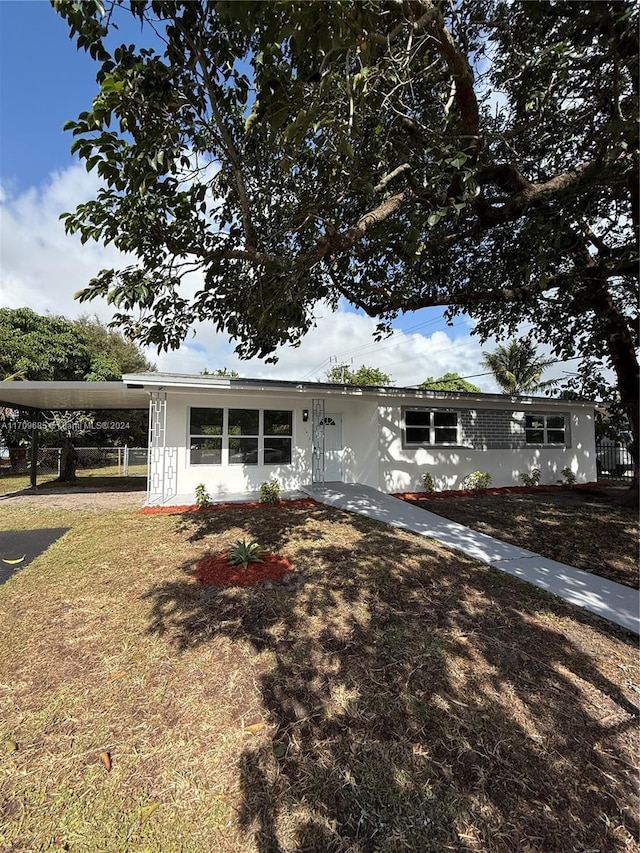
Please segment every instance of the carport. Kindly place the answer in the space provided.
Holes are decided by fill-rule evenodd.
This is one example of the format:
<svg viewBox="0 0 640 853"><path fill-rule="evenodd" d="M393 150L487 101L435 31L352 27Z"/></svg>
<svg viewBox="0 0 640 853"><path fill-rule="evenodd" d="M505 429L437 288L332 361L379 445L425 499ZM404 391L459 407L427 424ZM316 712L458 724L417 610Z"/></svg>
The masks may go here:
<svg viewBox="0 0 640 853"><path fill-rule="evenodd" d="M124 383L120 381L104 382L60 381L8 381L0 383L0 406L26 412L33 413L34 417L29 426L31 434L31 458L30 481L32 489L37 487L37 457L39 445L39 431L37 423L37 415L46 411L87 411L148 410L150 403L150 392L139 385Z"/></svg>

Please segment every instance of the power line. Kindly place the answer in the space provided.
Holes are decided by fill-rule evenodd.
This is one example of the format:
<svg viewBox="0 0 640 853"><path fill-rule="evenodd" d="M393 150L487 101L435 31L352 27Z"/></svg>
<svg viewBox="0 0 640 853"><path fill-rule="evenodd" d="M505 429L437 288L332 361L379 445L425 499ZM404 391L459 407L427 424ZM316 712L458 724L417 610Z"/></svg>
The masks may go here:
<svg viewBox="0 0 640 853"><path fill-rule="evenodd" d="M492 370L487 372L471 375L457 377L457 378L466 380L474 378L481 378L479 377L494 375ZM574 360L582 359L582 356L576 356L565 359L556 359L547 363L549 365L568 362ZM421 384L421 390L430 390L428 386ZM440 380L434 380L434 384ZM442 390L440 389L430 389L433 390Z"/></svg>
<svg viewBox="0 0 640 853"><path fill-rule="evenodd" d="M373 347L379 349L397 345L403 341L394 342L391 339L400 335L405 335L417 329L441 322L441 318L433 318L435 319L421 322L412 326L405 330L395 330L387 341L383 343L372 342L367 344L363 344L353 348L340 351L335 357L345 356L363 352ZM314 373L323 368L331 360L327 358L316 367L308 371L302 378L304 379Z"/></svg>
<svg viewBox="0 0 640 853"><path fill-rule="evenodd" d="M381 343L374 342L354 348L341 351L333 358L338 358L342 356L355 355L365 356L369 350L373 350L377 352L382 349L384 350L405 344L410 343L409 334L417 329L432 325L441 322L441 318L436 318L417 324L404 330L400 329L393 333L388 340ZM330 358L327 358L317 366L305 373L300 379L304 380L321 370L330 362ZM448 328L456 328L462 325L466 325L464 321L450 325ZM406 338L402 340L391 340L402 335Z"/></svg>

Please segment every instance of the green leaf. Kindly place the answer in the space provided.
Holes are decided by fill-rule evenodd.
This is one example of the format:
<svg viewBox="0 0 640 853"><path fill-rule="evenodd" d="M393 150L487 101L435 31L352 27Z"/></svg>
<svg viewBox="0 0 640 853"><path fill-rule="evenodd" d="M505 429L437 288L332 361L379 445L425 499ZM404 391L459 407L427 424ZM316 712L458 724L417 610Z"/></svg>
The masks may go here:
<svg viewBox="0 0 640 853"><path fill-rule="evenodd" d="M350 159L354 159L354 151L353 147L349 141L345 140L341 140L338 147L339 152L345 155Z"/></svg>

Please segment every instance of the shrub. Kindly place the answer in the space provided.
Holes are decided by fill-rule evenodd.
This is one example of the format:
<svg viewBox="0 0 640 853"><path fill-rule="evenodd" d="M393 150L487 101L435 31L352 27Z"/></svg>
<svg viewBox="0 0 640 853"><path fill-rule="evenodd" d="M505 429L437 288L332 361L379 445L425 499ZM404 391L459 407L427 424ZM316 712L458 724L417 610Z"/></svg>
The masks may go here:
<svg viewBox="0 0 640 853"><path fill-rule="evenodd" d="M262 503L273 504L278 504L280 500L280 487L277 479L272 479L268 482L262 482L260 489L260 500Z"/></svg>
<svg viewBox="0 0 640 853"><path fill-rule="evenodd" d="M491 475L487 472L475 471L472 473L467 475L462 482L462 488L465 490L475 490L487 488L491 485Z"/></svg>
<svg viewBox="0 0 640 853"><path fill-rule="evenodd" d="M558 481L559 483L571 486L575 484L576 480L576 476L568 465L562 469L561 473L563 480Z"/></svg>
<svg viewBox="0 0 640 853"><path fill-rule="evenodd" d="M250 562L263 562L262 558L265 552L263 548L255 541L247 542L246 538L235 542L231 548L228 555L228 560L231 565L241 565L246 569Z"/></svg>
<svg viewBox="0 0 640 853"><path fill-rule="evenodd" d="M541 470L538 468L533 468L530 474L524 473L520 473L520 478L525 486L530 487L536 487L539 485L541 477Z"/></svg>
<svg viewBox="0 0 640 853"><path fill-rule="evenodd" d="M196 485L195 494L196 505L200 508L205 508L211 505L211 499L209 494L203 482Z"/></svg>
<svg viewBox="0 0 640 853"><path fill-rule="evenodd" d="M428 493L434 493L434 483L432 474L429 472L425 472L422 476L422 480L423 490Z"/></svg>

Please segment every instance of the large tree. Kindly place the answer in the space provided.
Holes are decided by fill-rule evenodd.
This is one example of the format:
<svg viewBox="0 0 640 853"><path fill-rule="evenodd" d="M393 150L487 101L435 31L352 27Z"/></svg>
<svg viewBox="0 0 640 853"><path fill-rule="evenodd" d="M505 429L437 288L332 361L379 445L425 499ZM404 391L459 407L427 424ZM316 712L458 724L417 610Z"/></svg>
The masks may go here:
<svg viewBox="0 0 640 853"><path fill-rule="evenodd" d="M119 309L118 320L145 342L177 347L194 321L207 319L237 340L239 355L269 357L280 343L296 343L313 324L315 305L344 298L387 326L398 313L436 305L470 313L481 336L513 336L525 320L560 359L582 356L581 377L592 383L602 365L613 368L620 398L636 439L638 434L638 75L637 4L632 0L593 2L482 0L371 0L313 3L138 1L126 7L141 23L138 45L115 45L111 28L126 8L117 3L54 1L83 48L98 62L99 93L87 112L68 124L75 137L73 149L106 184L96 197L65 216L66 229L137 255L135 266L101 272L80 297L107 296ZM203 283L193 299L181 280L195 269Z"/></svg>
<svg viewBox="0 0 640 853"><path fill-rule="evenodd" d="M91 366L91 356L86 339L78 327L64 317L48 315L39 315L27 308L12 309L0 308L0 379L45 380L73 380L84 379Z"/></svg>
<svg viewBox="0 0 640 853"><path fill-rule="evenodd" d="M60 316L40 315L28 308L0 309L0 379L7 381L39 380L104 381L120 379L123 373L156 369L132 342L126 340L119 332L109 329L97 319L85 316L72 321ZM92 440L106 445L145 441L148 414L135 412L110 412L108 418L97 412L92 418L85 414L45 414L43 423L47 427L43 439L53 446L61 446L60 480L69 480L75 477L77 459L76 448L78 441L90 433L86 428L90 420L107 421L127 421L130 425L127 433L93 435ZM14 428L15 423L23 419L18 412L0 409L0 437L9 449L12 466L17 465L25 447L31 440L30 434Z"/></svg>
<svg viewBox="0 0 640 853"><path fill-rule="evenodd" d="M118 331L110 328L94 316L84 315L72 321L72 325L79 331L91 356L90 370L84 377L87 381L118 380L124 374L155 371L155 367L134 342L126 338Z"/></svg>

